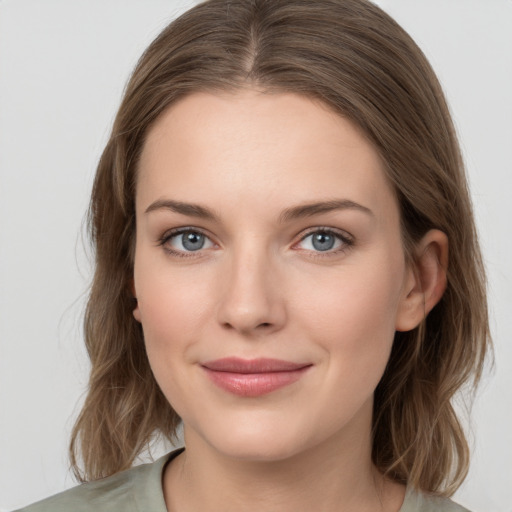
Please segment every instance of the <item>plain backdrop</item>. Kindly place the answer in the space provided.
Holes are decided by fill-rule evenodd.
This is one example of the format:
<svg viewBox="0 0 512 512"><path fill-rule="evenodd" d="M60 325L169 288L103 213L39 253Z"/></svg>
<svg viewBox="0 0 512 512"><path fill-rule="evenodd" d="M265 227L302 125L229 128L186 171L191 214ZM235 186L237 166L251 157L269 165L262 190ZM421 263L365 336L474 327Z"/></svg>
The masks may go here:
<svg viewBox="0 0 512 512"><path fill-rule="evenodd" d="M105 142L128 75L144 48L172 18L197 2L161 0L0 0L0 511L11 510L74 485L68 469L67 450L70 430L84 396L88 369L81 331L81 319L91 267L83 238L83 222L95 166ZM378 3L401 23L429 57L444 86L462 143L488 272L492 330L496 347L496 368L487 374L474 407L472 423L473 463L466 484L454 495L457 501L476 512L512 512L512 269L512 228L512 0L382 0Z"/></svg>

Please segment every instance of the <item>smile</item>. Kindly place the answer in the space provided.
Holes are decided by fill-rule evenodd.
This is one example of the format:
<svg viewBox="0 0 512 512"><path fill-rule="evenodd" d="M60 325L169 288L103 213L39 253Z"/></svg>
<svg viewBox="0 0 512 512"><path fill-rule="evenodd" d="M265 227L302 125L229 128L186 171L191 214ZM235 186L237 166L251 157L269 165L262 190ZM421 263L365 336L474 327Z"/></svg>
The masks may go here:
<svg viewBox="0 0 512 512"><path fill-rule="evenodd" d="M249 360L234 358L226 358L203 363L202 367L212 382L222 389L236 395L246 397L254 397L264 395L289 385L300 379L311 365L266 358Z"/></svg>

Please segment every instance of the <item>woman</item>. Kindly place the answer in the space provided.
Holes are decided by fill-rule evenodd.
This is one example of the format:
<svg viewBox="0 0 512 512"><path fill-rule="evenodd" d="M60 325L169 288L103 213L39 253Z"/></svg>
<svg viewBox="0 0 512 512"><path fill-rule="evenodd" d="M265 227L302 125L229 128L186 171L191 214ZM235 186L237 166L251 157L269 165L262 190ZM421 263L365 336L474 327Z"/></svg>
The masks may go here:
<svg viewBox="0 0 512 512"><path fill-rule="evenodd" d="M86 340L92 365L89 394L73 433L71 452L76 475L87 483L24 510L170 510L376 510L393 511L462 510L448 499L464 479L468 464L468 446L450 400L463 383L478 381L489 341L483 270L459 148L440 86L420 50L396 23L371 3L361 0L304 1L214 0L196 6L165 29L143 55L131 79L98 168L91 203L92 236L96 246L96 271L86 314ZM171 439L182 421L185 447L149 465L128 469L156 432Z"/></svg>

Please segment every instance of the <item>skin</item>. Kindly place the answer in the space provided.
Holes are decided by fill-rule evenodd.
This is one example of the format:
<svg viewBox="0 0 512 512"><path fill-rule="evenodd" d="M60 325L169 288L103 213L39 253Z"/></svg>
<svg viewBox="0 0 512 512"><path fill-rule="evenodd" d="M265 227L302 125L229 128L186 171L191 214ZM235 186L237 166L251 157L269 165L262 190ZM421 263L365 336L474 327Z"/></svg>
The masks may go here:
<svg viewBox="0 0 512 512"><path fill-rule="evenodd" d="M371 423L373 395L389 357L395 331L413 329L441 297L446 283L447 242L444 234L434 230L427 233L417 248L417 266L407 266L401 239L399 209L377 152L355 126L313 99L289 93L267 93L249 89L231 93L194 93L170 107L150 129L141 157L136 195L137 231L134 268L135 318L142 323L149 361L162 391L183 420L186 450L166 467L162 486L169 511L339 511L342 502L344 511L399 511L404 495L403 487L383 479L371 463ZM239 397L216 387L206 376L201 362L232 356L248 359L268 357L312 365L296 383L258 397ZM350 206L280 221L283 211L297 206L336 200L351 201ZM181 235L170 236L171 229L186 227L206 235L202 249L187 252ZM331 250L321 252L312 244L312 232L329 229L341 235ZM197 204L212 211L216 218L206 218L165 207L165 200Z"/></svg>

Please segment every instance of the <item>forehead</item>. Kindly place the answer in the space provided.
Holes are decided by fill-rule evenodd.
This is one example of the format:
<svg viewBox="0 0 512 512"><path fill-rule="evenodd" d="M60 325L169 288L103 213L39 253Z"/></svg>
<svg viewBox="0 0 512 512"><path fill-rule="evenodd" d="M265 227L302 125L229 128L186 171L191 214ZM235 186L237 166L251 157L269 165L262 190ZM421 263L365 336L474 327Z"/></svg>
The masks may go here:
<svg viewBox="0 0 512 512"><path fill-rule="evenodd" d="M268 208L271 200L281 203L296 203L317 198L344 197L362 203L372 203L374 207L389 207L389 202L395 202L394 194L385 175L380 157L372 145L355 125L330 109L319 101L293 93L265 93L251 89L229 93L194 93L184 98L166 110L149 130L140 160L137 194L137 204L142 207L166 194L177 196L181 200L207 201L221 199L224 207L231 202L247 205L259 202L262 208Z"/></svg>

